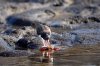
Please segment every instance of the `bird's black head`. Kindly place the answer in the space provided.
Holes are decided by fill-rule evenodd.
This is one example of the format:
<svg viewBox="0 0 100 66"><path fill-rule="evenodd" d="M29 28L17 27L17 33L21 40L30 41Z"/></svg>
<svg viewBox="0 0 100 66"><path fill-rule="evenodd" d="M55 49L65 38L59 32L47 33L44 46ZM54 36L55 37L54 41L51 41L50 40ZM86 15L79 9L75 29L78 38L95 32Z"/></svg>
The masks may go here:
<svg viewBox="0 0 100 66"><path fill-rule="evenodd" d="M50 34L45 32L44 32L40 34L43 39L45 40L49 40L50 36Z"/></svg>

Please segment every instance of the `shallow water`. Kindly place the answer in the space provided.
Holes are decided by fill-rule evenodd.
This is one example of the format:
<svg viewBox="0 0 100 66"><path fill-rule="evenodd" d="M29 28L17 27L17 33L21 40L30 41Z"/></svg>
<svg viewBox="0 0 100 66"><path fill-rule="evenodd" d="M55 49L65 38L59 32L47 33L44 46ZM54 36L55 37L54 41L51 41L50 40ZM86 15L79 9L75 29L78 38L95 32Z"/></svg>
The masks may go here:
<svg viewBox="0 0 100 66"><path fill-rule="evenodd" d="M85 49L81 47L82 48L73 48L66 50L56 52L53 56L54 60L54 62L53 63L49 62L50 63L44 63L39 61L40 59L40 57L39 56L31 57L24 57L26 56L22 57L0 57L0 66L100 66L100 51L99 53L100 49L95 47L97 49L91 48L85 48Z"/></svg>

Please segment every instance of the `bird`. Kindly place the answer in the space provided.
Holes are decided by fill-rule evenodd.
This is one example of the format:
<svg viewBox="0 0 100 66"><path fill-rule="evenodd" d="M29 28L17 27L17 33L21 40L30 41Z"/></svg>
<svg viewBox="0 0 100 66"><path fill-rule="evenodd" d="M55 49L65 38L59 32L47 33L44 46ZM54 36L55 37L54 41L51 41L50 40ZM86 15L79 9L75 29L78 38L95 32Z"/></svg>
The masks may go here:
<svg viewBox="0 0 100 66"><path fill-rule="evenodd" d="M51 34L51 30L49 26L45 24L38 24L36 28L37 34L39 36L43 38L44 42L44 46L50 46L50 40Z"/></svg>
<svg viewBox="0 0 100 66"><path fill-rule="evenodd" d="M51 30L47 25L40 24L38 25L37 25L36 29L37 31L37 35L40 35L44 40L48 40L50 38L51 34Z"/></svg>

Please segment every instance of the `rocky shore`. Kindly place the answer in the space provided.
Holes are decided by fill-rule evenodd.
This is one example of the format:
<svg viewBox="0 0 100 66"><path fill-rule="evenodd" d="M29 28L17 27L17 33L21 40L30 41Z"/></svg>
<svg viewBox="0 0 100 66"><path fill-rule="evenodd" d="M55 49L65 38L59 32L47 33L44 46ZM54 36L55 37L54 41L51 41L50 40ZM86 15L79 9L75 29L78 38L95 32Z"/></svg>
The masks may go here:
<svg viewBox="0 0 100 66"><path fill-rule="evenodd" d="M0 52L5 51L6 49L8 50L6 46L8 45L12 45L11 46L14 51L15 42L19 40L19 38L24 37L22 36L27 36L29 40L32 40L37 37L36 34L36 29L31 26L31 22L32 23L36 24L39 20L40 23L48 25L51 29L51 31L52 31L50 40L51 44L64 48L68 48L72 47L76 45L95 45L100 43L100 7L99 0L83 0L85 1L77 0L55 0L53 3L52 0L49 1L47 0L40 1L40 0L37 1L29 0L29 2L26 2L26 0L24 0L21 2L17 2L13 0L8 1L10 2L0 2ZM20 23L25 24L25 26L20 25L18 26L14 26L11 24L19 19L20 21L20 18L23 22ZM28 21L30 23L24 23L24 21ZM5 44L5 46L1 45L4 44ZM2 49L3 46L3 51ZM5 1L7 0L3 0Z"/></svg>

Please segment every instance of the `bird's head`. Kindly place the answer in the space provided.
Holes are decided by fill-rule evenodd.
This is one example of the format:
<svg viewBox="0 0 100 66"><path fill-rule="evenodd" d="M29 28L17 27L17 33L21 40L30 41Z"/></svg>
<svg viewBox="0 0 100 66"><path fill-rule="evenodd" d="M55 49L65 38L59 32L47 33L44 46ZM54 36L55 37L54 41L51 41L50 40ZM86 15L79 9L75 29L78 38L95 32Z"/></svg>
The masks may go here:
<svg viewBox="0 0 100 66"><path fill-rule="evenodd" d="M50 35L51 34L45 32L41 33L40 37L41 36L44 40L49 40L50 39Z"/></svg>

